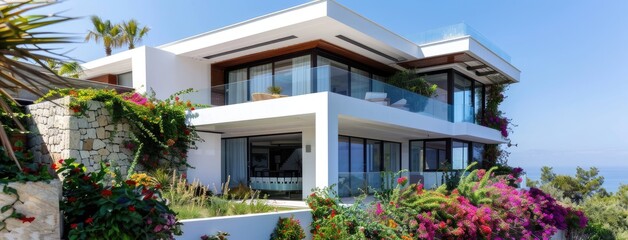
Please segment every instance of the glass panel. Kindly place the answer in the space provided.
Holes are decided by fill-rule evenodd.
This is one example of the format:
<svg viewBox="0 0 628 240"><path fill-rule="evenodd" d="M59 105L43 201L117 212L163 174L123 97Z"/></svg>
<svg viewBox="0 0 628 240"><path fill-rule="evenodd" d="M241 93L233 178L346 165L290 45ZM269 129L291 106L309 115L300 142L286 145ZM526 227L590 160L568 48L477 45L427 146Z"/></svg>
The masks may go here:
<svg viewBox="0 0 628 240"><path fill-rule="evenodd" d="M423 163L423 158L424 154L423 147L423 141L411 141L410 144L410 163L409 161L410 167L410 172L418 172L422 171L423 167L422 165Z"/></svg>
<svg viewBox="0 0 628 240"><path fill-rule="evenodd" d="M247 68L229 71L227 80L229 84L225 85L225 91L227 98L227 104L243 103L247 101L248 91L248 82L246 81L247 77Z"/></svg>
<svg viewBox="0 0 628 240"><path fill-rule="evenodd" d="M379 172L381 168L381 143L380 141L372 140L367 140L366 151L366 159L368 172Z"/></svg>
<svg viewBox="0 0 628 240"><path fill-rule="evenodd" d="M349 148L349 137L339 137L339 142L338 144L339 148L338 153L339 151L339 156L338 160L339 168L338 190L339 196L349 196L351 187L350 188L349 161L349 155L350 157Z"/></svg>
<svg viewBox="0 0 628 240"><path fill-rule="evenodd" d="M311 93L311 75L310 71L311 67L310 60L310 55L303 56L279 61L275 63L275 73L274 84L282 89L281 95L286 95L291 96Z"/></svg>
<svg viewBox="0 0 628 240"><path fill-rule="evenodd" d="M249 71L250 77L250 81L251 93L268 93L268 89L272 84L273 77L272 72L272 63L260 65L259 66L251 67Z"/></svg>
<svg viewBox="0 0 628 240"><path fill-rule="evenodd" d="M247 138L235 138L233 139L226 139L222 141L224 145L223 147L224 151L223 158L225 169L225 175L230 177L229 187L234 187L240 184L248 185L247 178Z"/></svg>
<svg viewBox="0 0 628 240"><path fill-rule="evenodd" d="M384 144L384 156L383 163L384 171L395 172L397 172L401 170L400 161L401 157L400 156L400 144L398 143L386 142Z"/></svg>
<svg viewBox="0 0 628 240"><path fill-rule="evenodd" d="M448 164L446 160L446 141L426 141L425 144L425 165L424 163L425 170L429 170L433 171L444 167Z"/></svg>
<svg viewBox="0 0 628 240"><path fill-rule="evenodd" d="M472 91L471 92L472 83L469 79L456 73L454 76L454 88L453 92L454 98L453 106L454 116L454 122L474 122L473 100Z"/></svg>
<svg viewBox="0 0 628 240"><path fill-rule="evenodd" d="M484 86L483 84L476 81L475 83L475 87L474 94L475 94L474 99L475 119L475 124L480 124L480 120L483 115L483 111L484 91Z"/></svg>
<svg viewBox="0 0 628 240"><path fill-rule="evenodd" d="M369 73L365 71L355 68L351 68L351 96L356 98L363 99L364 99L366 94L370 89L370 82Z"/></svg>
<svg viewBox="0 0 628 240"><path fill-rule="evenodd" d="M330 66L328 67L319 67L317 73L317 88L319 92L324 91L329 91L337 93L344 95L349 95L349 82L348 65L335 61L329 59L324 57L318 56L317 61L318 66Z"/></svg>
<svg viewBox="0 0 628 240"><path fill-rule="evenodd" d="M364 160L364 144L363 139L357 138L351 138L351 144L350 148L351 154L351 159L350 168L351 172L363 172L365 171Z"/></svg>
<svg viewBox="0 0 628 240"><path fill-rule="evenodd" d="M438 85L437 86L437 87L434 98L442 102L448 103L448 78L447 73L436 73L438 74L433 74L424 76L424 78L427 82Z"/></svg>
<svg viewBox="0 0 628 240"><path fill-rule="evenodd" d="M126 72L128 73L119 74L117 77L117 84L123 86L133 87L133 83L132 72Z"/></svg>
<svg viewBox="0 0 628 240"><path fill-rule="evenodd" d="M464 169L468 166L469 158L469 144L465 142L453 141L452 144L452 168L453 170Z"/></svg>
<svg viewBox="0 0 628 240"><path fill-rule="evenodd" d="M484 150L484 144L480 143L473 143L472 156L472 161L478 162L478 164L481 165L477 167L479 167L481 166L483 158Z"/></svg>

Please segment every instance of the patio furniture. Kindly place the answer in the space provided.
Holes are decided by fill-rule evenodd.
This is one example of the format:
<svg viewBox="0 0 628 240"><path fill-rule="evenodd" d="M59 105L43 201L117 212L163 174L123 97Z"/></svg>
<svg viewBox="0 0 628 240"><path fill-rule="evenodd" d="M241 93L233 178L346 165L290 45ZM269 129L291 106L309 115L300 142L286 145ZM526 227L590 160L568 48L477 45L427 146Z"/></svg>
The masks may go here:
<svg viewBox="0 0 628 240"><path fill-rule="evenodd" d="M383 92L366 92L365 96L365 100L369 101L370 102L376 103L386 106L390 105L389 104L389 100L387 97L387 93Z"/></svg>

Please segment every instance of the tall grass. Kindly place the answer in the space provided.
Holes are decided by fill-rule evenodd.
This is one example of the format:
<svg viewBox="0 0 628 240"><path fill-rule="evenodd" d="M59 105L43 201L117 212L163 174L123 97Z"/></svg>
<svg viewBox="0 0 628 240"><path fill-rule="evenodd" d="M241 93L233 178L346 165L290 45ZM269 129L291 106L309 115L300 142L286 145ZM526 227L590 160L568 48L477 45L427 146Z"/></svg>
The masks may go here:
<svg viewBox="0 0 628 240"><path fill-rule="evenodd" d="M221 216L225 216L276 211L276 208L267 204L266 198L261 198L259 192L250 190L246 191L241 189L234 193L228 188L229 184L229 179L222 186L222 190L223 194L219 196L213 196L205 186L202 186L198 180L188 183L187 180L173 171L168 186L164 188L163 195L170 202L170 206L177 214L180 219L200 218Z"/></svg>

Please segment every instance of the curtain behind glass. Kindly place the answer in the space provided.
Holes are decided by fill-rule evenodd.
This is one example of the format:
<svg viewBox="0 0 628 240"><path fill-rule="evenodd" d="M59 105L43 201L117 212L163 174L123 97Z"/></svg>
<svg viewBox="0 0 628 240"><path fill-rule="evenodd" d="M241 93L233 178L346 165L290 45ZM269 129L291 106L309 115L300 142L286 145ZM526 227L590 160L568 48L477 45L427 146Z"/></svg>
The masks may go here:
<svg viewBox="0 0 628 240"><path fill-rule="evenodd" d="M248 186L247 177L247 138L236 138L234 139L226 139L223 141L224 147L223 145L224 155L223 153L225 168L225 178L230 175L230 180L229 187L234 187L241 183Z"/></svg>
<svg viewBox="0 0 628 240"><path fill-rule="evenodd" d="M250 69L250 79L251 93L267 93L270 86L272 86L272 64L271 63L252 67Z"/></svg>
<svg viewBox="0 0 628 240"><path fill-rule="evenodd" d="M330 87L330 82L331 60L328 59L320 56L318 56L317 59L317 80L316 78L317 84L317 92L320 92L329 91Z"/></svg>
<svg viewBox="0 0 628 240"><path fill-rule="evenodd" d="M464 169L467 167L469 160L469 144L464 142L453 141L452 144L452 169L455 170Z"/></svg>
<svg viewBox="0 0 628 240"><path fill-rule="evenodd" d="M233 70L228 73L228 83L225 90L227 95L227 104L243 103L247 101L248 92L246 79L247 77L247 69L245 68L243 69Z"/></svg>
<svg viewBox="0 0 628 240"><path fill-rule="evenodd" d="M311 79L311 75L310 68L311 70L310 54L305 56L297 57L292 59L292 95L299 95L311 93L311 88L312 84Z"/></svg>

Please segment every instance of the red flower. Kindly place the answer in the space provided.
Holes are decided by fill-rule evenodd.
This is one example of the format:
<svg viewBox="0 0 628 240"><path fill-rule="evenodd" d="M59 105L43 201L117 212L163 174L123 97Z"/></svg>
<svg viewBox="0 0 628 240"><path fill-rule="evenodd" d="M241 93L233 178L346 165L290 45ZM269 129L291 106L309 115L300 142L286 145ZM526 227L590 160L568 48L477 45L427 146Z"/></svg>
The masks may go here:
<svg viewBox="0 0 628 240"><path fill-rule="evenodd" d="M57 161L61 164L63 164L64 161L65 160L61 159Z"/></svg>
<svg viewBox="0 0 628 240"><path fill-rule="evenodd" d="M101 195L104 197L108 197L112 195L112 191L107 189L106 189L102 191L101 190Z"/></svg>
<svg viewBox="0 0 628 240"><path fill-rule="evenodd" d="M421 194L423 191L424 184L423 186L423 184L419 184L416 186L417 194Z"/></svg>
<svg viewBox="0 0 628 240"><path fill-rule="evenodd" d="M190 133L189 129L185 129L184 132L185 135L189 135Z"/></svg>
<svg viewBox="0 0 628 240"><path fill-rule="evenodd" d="M177 96L175 97L175 101L179 101L180 98Z"/></svg>
<svg viewBox="0 0 628 240"><path fill-rule="evenodd" d="M491 234L492 232L491 228L490 227L485 225L481 225L480 228L481 232L485 235L487 236Z"/></svg>
<svg viewBox="0 0 628 240"><path fill-rule="evenodd" d="M332 218L336 216L336 211L332 209L331 215L331 219Z"/></svg>
<svg viewBox="0 0 628 240"><path fill-rule="evenodd" d="M69 202L73 202L77 201L77 198L75 197L69 197L68 200Z"/></svg>
<svg viewBox="0 0 628 240"><path fill-rule="evenodd" d="M76 229L78 226L78 224L74 223L70 225L72 229Z"/></svg>
<svg viewBox="0 0 628 240"><path fill-rule="evenodd" d="M93 222L93 218L89 217L91 218L87 218L85 221L85 223L90 224Z"/></svg>
<svg viewBox="0 0 628 240"><path fill-rule="evenodd" d="M22 223L26 223L26 222L30 223L34 221L35 219L35 217L27 217L23 216L19 218L20 221L21 219Z"/></svg>
<svg viewBox="0 0 628 240"><path fill-rule="evenodd" d="M58 168L57 164L56 163L52 163L51 167L52 167L53 170L57 170Z"/></svg>
<svg viewBox="0 0 628 240"><path fill-rule="evenodd" d="M135 186L136 184L136 182L132 180L126 180L125 183L130 186Z"/></svg>
<svg viewBox="0 0 628 240"><path fill-rule="evenodd" d="M135 210L135 206L131 205L128 207L129 211L134 212Z"/></svg>
<svg viewBox="0 0 628 240"><path fill-rule="evenodd" d="M439 226L440 229L445 229L446 227L446 226L445 222L440 222L438 226Z"/></svg>
<svg viewBox="0 0 628 240"><path fill-rule="evenodd" d="M191 110L195 110L195 108L193 107L191 108L189 109Z"/></svg>
<svg viewBox="0 0 628 240"><path fill-rule="evenodd" d="M161 189L162 185L161 187L161 184L158 184L154 187L157 189Z"/></svg>
<svg viewBox="0 0 628 240"><path fill-rule="evenodd" d="M85 181L91 180L89 179L91 178L87 175L86 175L81 178Z"/></svg>
<svg viewBox="0 0 628 240"><path fill-rule="evenodd" d="M75 173L79 173L80 172L80 168L76 167L78 168L74 168L72 171Z"/></svg>

